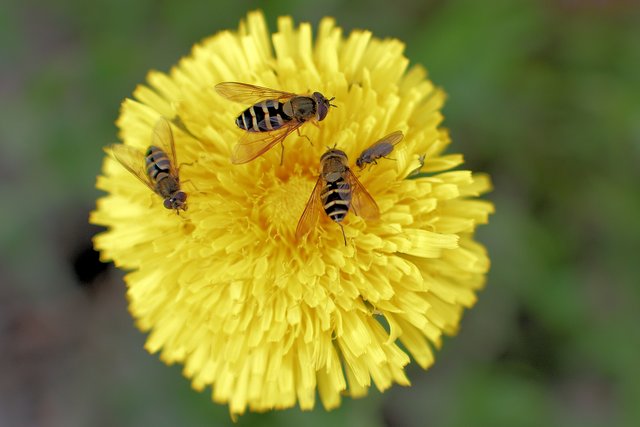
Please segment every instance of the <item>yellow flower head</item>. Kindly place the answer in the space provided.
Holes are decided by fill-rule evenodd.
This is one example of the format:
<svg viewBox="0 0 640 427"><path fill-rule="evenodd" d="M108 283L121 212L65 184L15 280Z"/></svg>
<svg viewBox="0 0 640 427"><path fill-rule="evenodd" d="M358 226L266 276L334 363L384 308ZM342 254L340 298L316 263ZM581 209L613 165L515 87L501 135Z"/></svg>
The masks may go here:
<svg viewBox="0 0 640 427"><path fill-rule="evenodd" d="M304 410L314 407L316 391L327 410L339 406L342 393L356 398L365 395L372 381L381 392L395 383L409 385L404 369L411 357L425 369L433 363L433 347L439 348L442 334L456 334L463 308L472 306L490 265L484 248L472 239L476 225L486 223L493 205L475 197L491 189L488 177L462 170L448 171L462 163L462 155L443 153L450 141L447 131L439 127L445 94L429 81L422 66L409 67L400 40L373 38L370 32L358 30L345 37L332 18L322 19L314 43L310 24L294 25L290 17L279 18L277 33L269 34L262 13L252 12L236 32L224 31L203 41L168 74L152 71L131 98L124 101L118 123L122 142L143 152L151 145L154 126L165 117L173 135L182 188L188 195L188 211L165 210L162 199L108 155L96 186L109 194L99 199L90 221L109 228L94 239L103 259L131 272L126 277L130 309L140 329L150 333L145 347L167 363L181 363L195 390L211 385L213 401L229 404L232 414L298 405ZM215 93L215 84L227 81L243 82L300 94L319 92L335 99L324 121L303 126L286 138L282 165L278 146L246 165L231 164L233 148L243 133L234 120L248 105L232 102ZM380 207L380 220L367 222L351 211L343 222L347 243L346 247L339 227L322 212L314 230L296 241L296 226L319 176L319 158L330 147L344 151L356 176ZM405 136L390 155L361 171L353 165L361 152L382 136L401 130Z"/></svg>

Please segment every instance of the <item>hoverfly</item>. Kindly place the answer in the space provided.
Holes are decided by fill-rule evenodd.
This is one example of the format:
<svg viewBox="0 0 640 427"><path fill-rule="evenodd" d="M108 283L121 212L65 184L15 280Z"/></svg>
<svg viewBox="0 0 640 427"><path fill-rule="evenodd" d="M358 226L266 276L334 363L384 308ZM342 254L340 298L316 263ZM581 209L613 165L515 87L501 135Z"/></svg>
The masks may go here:
<svg viewBox="0 0 640 427"><path fill-rule="evenodd" d="M187 210L186 200L188 195L180 189L179 169L176 157L173 135L169 122L164 118L160 118L154 128L151 143L145 153L131 146L122 144L112 144L108 149L116 160L130 172L138 178L154 192L163 198L163 206L168 209L181 210Z"/></svg>
<svg viewBox="0 0 640 427"><path fill-rule="evenodd" d="M368 148L362 151L355 163L361 170L368 164L377 164L377 160L390 154L393 150L395 145L399 143L403 138L403 133L399 130L385 136L373 144Z"/></svg>
<svg viewBox="0 0 640 427"><path fill-rule="evenodd" d="M235 122L238 127L246 132L240 139L234 149L232 156L232 163L237 164L247 163L261 155L277 144L282 142L288 135L297 130L306 122L310 121L314 123L321 121L325 118L331 106L335 107L331 102L334 98L328 99L319 92L315 92L311 95L299 95L258 86L235 82L223 82L215 86L216 91L222 96L232 101L253 104L245 110L237 117Z"/></svg>
<svg viewBox="0 0 640 427"><path fill-rule="evenodd" d="M320 172L315 186L300 218L296 230L296 239L300 239L305 234L316 224L321 208L329 218L338 224L341 228L345 244L347 244L344 229L341 223L351 208L355 214L367 220L374 220L379 218L379 209L375 201L360 182L348 166L347 156L342 150L330 149L320 157Z"/></svg>

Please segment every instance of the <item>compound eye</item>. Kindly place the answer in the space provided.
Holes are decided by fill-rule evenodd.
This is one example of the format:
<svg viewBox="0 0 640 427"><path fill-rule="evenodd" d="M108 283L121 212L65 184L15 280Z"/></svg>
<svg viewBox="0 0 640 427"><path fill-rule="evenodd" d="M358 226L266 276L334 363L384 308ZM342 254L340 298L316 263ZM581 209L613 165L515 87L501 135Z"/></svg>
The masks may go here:
<svg viewBox="0 0 640 427"><path fill-rule="evenodd" d="M317 106L317 117L318 121L322 121L326 116L328 112L329 106L329 102L323 95L318 92L314 92L313 97L316 102Z"/></svg>
<svg viewBox="0 0 640 427"><path fill-rule="evenodd" d="M184 192L180 191L174 196L174 200L180 202L185 202L187 198L187 194Z"/></svg>
<svg viewBox="0 0 640 427"><path fill-rule="evenodd" d="M164 200L163 205L166 209L172 209L172 200L169 198L168 198Z"/></svg>

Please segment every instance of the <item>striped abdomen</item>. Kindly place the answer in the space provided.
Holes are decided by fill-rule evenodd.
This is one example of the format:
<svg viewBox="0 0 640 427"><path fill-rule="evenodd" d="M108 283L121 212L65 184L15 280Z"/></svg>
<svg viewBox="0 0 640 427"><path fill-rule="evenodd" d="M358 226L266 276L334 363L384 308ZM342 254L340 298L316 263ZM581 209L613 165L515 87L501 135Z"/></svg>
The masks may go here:
<svg viewBox="0 0 640 427"><path fill-rule="evenodd" d="M293 119L283 111L284 104L275 100L264 100L248 108L236 118L236 125L242 129L253 132L261 132L270 131L278 129Z"/></svg>
<svg viewBox="0 0 640 427"><path fill-rule="evenodd" d="M336 181L332 182L327 182L320 195L323 205L324 210L329 217L334 221L338 223L342 221L348 212L350 205L352 195L350 185L342 177Z"/></svg>
<svg viewBox="0 0 640 427"><path fill-rule="evenodd" d="M157 193L161 195L165 199L174 197L176 193L180 191L180 187L178 177L171 174L171 163L166 153L160 148L156 146L150 146L146 153L145 162L148 176L155 185Z"/></svg>
<svg viewBox="0 0 640 427"><path fill-rule="evenodd" d="M150 146L145 154L145 162L147 173L153 183L157 183L166 177L170 176L171 166L169 158L163 150L156 146Z"/></svg>

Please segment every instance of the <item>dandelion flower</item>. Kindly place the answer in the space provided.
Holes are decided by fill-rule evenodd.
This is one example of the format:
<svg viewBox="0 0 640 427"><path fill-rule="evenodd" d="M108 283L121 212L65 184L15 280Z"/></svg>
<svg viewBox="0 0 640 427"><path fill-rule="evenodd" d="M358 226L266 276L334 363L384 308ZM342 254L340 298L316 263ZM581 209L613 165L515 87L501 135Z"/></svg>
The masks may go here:
<svg viewBox="0 0 640 427"><path fill-rule="evenodd" d="M90 221L109 228L94 239L103 260L113 260L117 267L130 271L125 277L130 310L140 329L149 333L145 348L169 364L180 363L195 390L211 387L213 401L228 404L232 414L300 406L305 411L315 406L316 393L327 410L340 405L342 395L361 398L373 384L382 392L393 384L410 385L404 369L412 359L426 370L432 363L443 334L455 335L464 308L474 305L490 263L483 247L473 240L476 225L486 223L493 206L477 197L491 188L488 177L456 168L463 162L460 154L443 154L451 139L440 125L445 94L427 79L424 67L410 66L399 40L374 38L370 32L358 30L345 35L330 17L321 21L314 41L310 24L295 25L289 16L278 19L278 31L270 35L261 12L252 12L235 32L225 30L200 43L167 74L154 70L123 104L118 122L120 141L144 151L149 145L154 126L162 116L171 122L183 189L189 194L188 211L179 213L163 208L163 200L108 155L96 186L108 194L99 199ZM246 106L223 99L212 88L223 81L243 82L296 93L322 92L337 105L317 127L307 123L285 140L284 159L280 165L280 149L273 149L248 164L234 165L230 160L234 146L243 131L235 126L235 118ZM313 232L296 242L295 227L318 177L319 157L330 146L345 151L352 165L360 152L381 137L398 129L406 135L389 159L384 159L356 174L380 207L380 220L366 222L351 211L343 222L347 246L338 226L323 215Z"/></svg>

